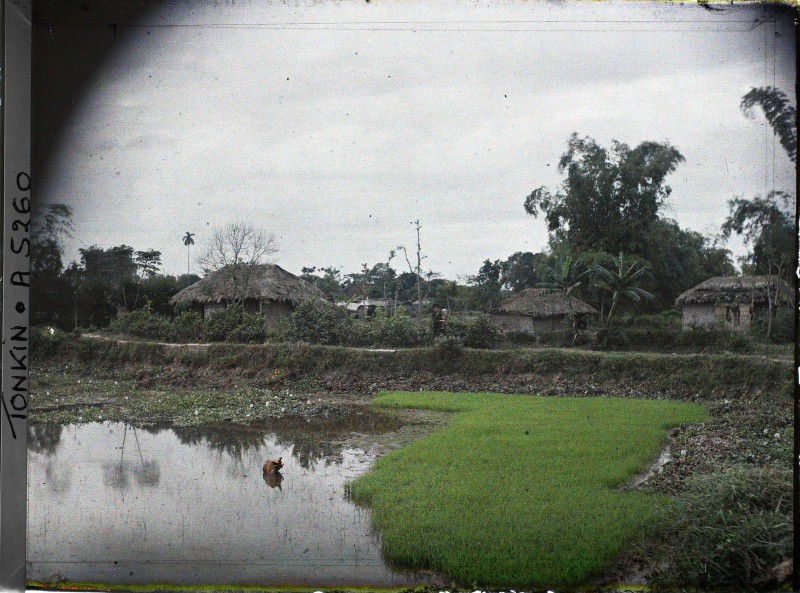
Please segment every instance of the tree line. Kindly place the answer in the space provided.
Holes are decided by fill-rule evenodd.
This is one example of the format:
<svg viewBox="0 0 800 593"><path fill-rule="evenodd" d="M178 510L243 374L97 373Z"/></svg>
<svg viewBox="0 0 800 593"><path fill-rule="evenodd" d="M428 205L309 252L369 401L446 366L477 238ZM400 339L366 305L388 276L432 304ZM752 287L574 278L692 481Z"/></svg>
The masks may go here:
<svg viewBox="0 0 800 593"><path fill-rule="evenodd" d="M733 197L718 236L707 236L684 228L663 213L673 191L666 180L686 159L671 143L647 141L633 147L615 141L607 148L591 138L572 133L557 167L563 179L557 188L536 187L522 200L521 209L530 216L544 218L548 231L548 248L540 252L516 252L503 259L486 259L475 273L458 283L422 266L427 256L422 246L421 222L414 220L415 248L398 247L388 252L386 261L365 265L349 274L333 266L304 266L299 276L320 288L331 301L379 299L408 306L420 316L425 303L436 302L453 311L492 311L504 298L529 288L543 287L564 292L593 304L607 319L623 306L645 312L671 309L678 294L710 277L734 275L737 270L724 241L734 234L743 236L750 251L738 262L743 273L789 278L795 243L793 224L794 195L778 190L763 196ZM151 248L140 250L125 244L107 248L94 245L80 249L80 261L63 265L64 242L72 230L72 211L64 204L50 204L34 214L32 262L32 322L65 328L104 326L121 312L143 309L166 315L174 314L169 298L201 277L190 273L189 251L195 234L187 232L181 239L187 248L187 273L178 276L161 273L161 252ZM206 273L232 264L241 267L260 262L278 249L273 236L239 223L215 230L198 259ZM768 87L750 90L742 99L741 109L749 117L760 107L793 162L796 158L795 111L782 91Z"/></svg>

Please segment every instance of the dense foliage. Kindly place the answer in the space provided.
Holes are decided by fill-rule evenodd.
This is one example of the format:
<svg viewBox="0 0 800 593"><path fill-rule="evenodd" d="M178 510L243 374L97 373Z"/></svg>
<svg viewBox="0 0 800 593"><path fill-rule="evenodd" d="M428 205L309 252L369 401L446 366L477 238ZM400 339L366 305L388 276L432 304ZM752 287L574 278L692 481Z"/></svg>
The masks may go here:
<svg viewBox="0 0 800 593"><path fill-rule="evenodd" d="M660 545L652 552L654 562L662 562L664 567L653 581L671 588L688 586L702 588L734 587L751 590L763 587L764 576L792 553L792 504L791 471L783 469L750 467L741 467L709 475L696 475L689 480L687 488L662 518Z"/></svg>

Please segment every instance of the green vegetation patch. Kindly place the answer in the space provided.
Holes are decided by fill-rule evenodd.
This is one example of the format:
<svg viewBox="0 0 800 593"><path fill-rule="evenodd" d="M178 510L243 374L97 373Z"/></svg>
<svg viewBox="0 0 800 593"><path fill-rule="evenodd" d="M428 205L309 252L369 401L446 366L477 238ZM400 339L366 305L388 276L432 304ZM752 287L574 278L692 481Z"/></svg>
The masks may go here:
<svg viewBox="0 0 800 593"><path fill-rule="evenodd" d="M371 471L349 484L353 500L371 506L373 522L382 534L384 554L391 563L445 572L460 583L486 586L547 587L577 585L609 568L620 551L651 528L658 508L670 500L666 497L617 489L656 457L670 426L704 420L706 411L699 405L677 402L606 398L555 398L493 394L461 394L441 392L383 392L373 400L376 406L421 408L457 412L447 427L378 460Z"/></svg>

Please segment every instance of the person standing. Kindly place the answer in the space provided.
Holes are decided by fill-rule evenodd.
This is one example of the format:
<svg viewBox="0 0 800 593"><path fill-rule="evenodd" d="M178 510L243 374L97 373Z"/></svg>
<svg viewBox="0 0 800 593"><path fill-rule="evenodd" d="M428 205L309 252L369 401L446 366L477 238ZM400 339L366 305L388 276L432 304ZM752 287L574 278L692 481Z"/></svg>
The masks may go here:
<svg viewBox="0 0 800 593"><path fill-rule="evenodd" d="M446 329L446 321L443 312L438 304L434 303L432 307L432 331L434 340L445 333Z"/></svg>

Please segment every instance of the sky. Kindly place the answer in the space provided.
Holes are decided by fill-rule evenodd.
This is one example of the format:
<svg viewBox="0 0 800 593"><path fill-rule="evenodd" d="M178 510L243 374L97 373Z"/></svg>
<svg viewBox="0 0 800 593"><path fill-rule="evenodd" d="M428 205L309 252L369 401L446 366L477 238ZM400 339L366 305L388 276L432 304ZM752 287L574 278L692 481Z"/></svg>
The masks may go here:
<svg viewBox="0 0 800 593"><path fill-rule="evenodd" d="M215 226L242 220L275 234L280 248L273 261L297 275L303 266L334 266L348 273L385 261L399 244L415 250L414 220L421 224L423 268L460 281L477 272L484 259L504 259L515 252L544 250L548 239L544 221L525 214L523 200L537 186L556 190L563 177L556 168L573 131L609 147L613 139L633 147L644 141L670 142L687 158L666 180L673 190L663 214L686 228L714 236L728 213L727 200L795 188L795 170L761 115L749 120L738 107L742 96L752 87L777 86L794 97L794 39L791 20L756 7L719 6L717 10L663 3L471 2L237 2L164 3L128 28L74 107L37 186L44 201L68 203L74 210L74 234L67 244L65 261L78 260L80 247L126 245L162 251L164 273L187 272L186 231L196 233L190 270L199 272L195 258ZM734 238L726 245L738 256L746 252L741 240ZM400 256L391 263L400 272L409 268Z"/></svg>

